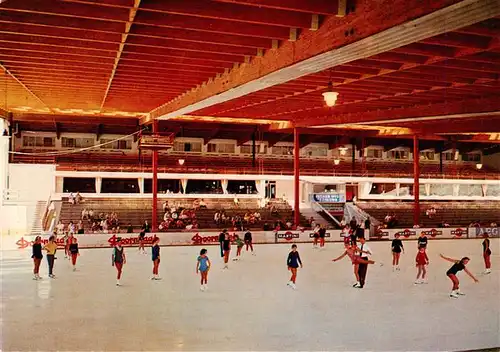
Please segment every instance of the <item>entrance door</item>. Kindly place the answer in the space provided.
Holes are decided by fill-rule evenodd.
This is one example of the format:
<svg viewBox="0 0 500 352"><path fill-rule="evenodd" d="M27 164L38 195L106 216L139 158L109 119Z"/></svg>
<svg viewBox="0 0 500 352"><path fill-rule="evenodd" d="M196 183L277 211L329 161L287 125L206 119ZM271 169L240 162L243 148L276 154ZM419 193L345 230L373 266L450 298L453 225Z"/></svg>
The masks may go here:
<svg viewBox="0 0 500 352"><path fill-rule="evenodd" d="M358 198L358 184L347 184L346 187L346 201L352 201L354 197Z"/></svg>
<svg viewBox="0 0 500 352"><path fill-rule="evenodd" d="M274 181L266 181L265 192L265 197L271 199L275 199L276 197L276 182Z"/></svg>

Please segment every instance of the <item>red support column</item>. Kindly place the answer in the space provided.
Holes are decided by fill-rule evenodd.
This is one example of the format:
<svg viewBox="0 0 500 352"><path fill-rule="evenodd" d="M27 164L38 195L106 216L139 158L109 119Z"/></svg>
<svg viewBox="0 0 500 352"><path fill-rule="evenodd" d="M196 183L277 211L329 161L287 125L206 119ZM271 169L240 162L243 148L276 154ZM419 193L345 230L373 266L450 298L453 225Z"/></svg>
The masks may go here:
<svg viewBox="0 0 500 352"><path fill-rule="evenodd" d="M419 179L420 175L419 160L419 147L417 135L414 135L413 142L413 147L414 169L414 185L413 189L414 199L414 225L419 224L420 210L419 197Z"/></svg>
<svg viewBox="0 0 500 352"><path fill-rule="evenodd" d="M300 149L299 132L297 128L294 128L294 224L298 227L300 223Z"/></svg>
<svg viewBox="0 0 500 352"><path fill-rule="evenodd" d="M158 203L157 199L158 187L158 179L157 175L158 163L158 151L155 149L153 149L152 154L152 170L153 174L152 183L152 220L151 222L152 232L156 232L158 228L157 219L157 209ZM158 120L154 120L152 126L152 130L153 134L158 134Z"/></svg>

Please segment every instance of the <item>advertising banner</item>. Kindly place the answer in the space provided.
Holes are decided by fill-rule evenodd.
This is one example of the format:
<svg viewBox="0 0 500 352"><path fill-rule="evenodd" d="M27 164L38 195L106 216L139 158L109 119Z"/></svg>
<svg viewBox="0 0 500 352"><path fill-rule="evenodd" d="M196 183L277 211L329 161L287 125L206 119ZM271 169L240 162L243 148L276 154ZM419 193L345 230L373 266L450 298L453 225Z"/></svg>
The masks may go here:
<svg viewBox="0 0 500 352"><path fill-rule="evenodd" d="M500 227L470 227L469 226L468 231L469 238L477 238L482 237L486 234L490 237L500 237Z"/></svg>

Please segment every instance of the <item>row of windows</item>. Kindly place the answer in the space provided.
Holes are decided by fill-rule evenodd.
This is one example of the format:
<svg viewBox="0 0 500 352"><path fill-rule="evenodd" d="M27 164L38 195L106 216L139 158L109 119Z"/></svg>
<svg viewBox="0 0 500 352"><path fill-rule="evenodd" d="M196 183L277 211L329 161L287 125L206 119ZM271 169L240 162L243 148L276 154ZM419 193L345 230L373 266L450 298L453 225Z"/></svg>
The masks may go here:
<svg viewBox="0 0 500 352"><path fill-rule="evenodd" d="M55 137L27 136L23 136L23 147L40 147L51 148L55 147ZM84 148L93 146L96 141L92 138L81 138L61 137L61 144L63 148ZM103 144L100 149L123 150L132 150L132 140L123 140L101 139L98 143ZM174 142L173 151L180 152L202 152L202 142ZM209 143L207 147L207 153L236 153L236 146L231 143ZM302 155L312 157L326 157L328 154L328 148L324 147L304 147L301 152ZM388 152L388 158L398 160L408 160L410 157L410 152L406 150L394 150ZM271 155L293 155L293 146L273 146L271 149ZM352 157L352 149L348 148L342 150L334 149L332 153L334 158L343 157ZM366 155L368 158L383 159L383 149L367 149ZM462 160L472 162L480 162L482 156L477 153L462 154ZM431 151L420 152L420 160L427 160L431 161L435 160L435 153ZM257 154L268 154L268 145L256 145L255 149ZM252 154L252 145L244 145L240 147L240 154ZM455 154L451 152L443 153L443 160L450 161L456 160Z"/></svg>

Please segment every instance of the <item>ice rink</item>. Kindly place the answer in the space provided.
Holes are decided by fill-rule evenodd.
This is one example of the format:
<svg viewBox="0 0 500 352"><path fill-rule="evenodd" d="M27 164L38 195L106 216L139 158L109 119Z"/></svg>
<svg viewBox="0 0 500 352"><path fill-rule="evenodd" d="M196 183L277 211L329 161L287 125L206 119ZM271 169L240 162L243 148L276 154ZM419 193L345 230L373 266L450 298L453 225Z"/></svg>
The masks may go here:
<svg viewBox="0 0 500 352"><path fill-rule="evenodd" d="M111 265L111 249L82 249L77 272L73 272L62 251L58 252L55 268L56 279L47 279L47 265L45 257L41 267L42 281L32 281L31 251L3 251L1 261L2 351L50 350L167 351L179 350L188 351L258 350L407 351L465 350L500 346L500 241L494 238L491 242L493 267L491 274L482 276L483 267L481 240L450 240L430 241L428 253L430 259L428 284L414 285L416 241L404 242L407 251L402 257L401 272L392 272L389 242L370 243L374 253L373 260L384 262L384 266L370 265L365 289L353 289L352 267L347 258L334 264L330 260L344 252L342 243L328 244L324 251L313 250L311 244L298 244L304 267L299 271L296 291L286 286L289 276L286 266L286 258L291 245L256 245L256 257L244 251L241 262L231 262L229 270L223 271L218 247L207 246L213 266L209 274L208 292L199 292L199 277L195 273L196 258L201 247L161 247L160 281L150 281L152 264L150 254L140 255L136 248L126 248L127 259L121 287L115 286L116 271ZM456 299L449 298L451 283L444 273L452 264L437 257L440 252L452 257L471 256L468 267L481 281L476 284L463 272L459 273L461 288L467 295Z"/></svg>

